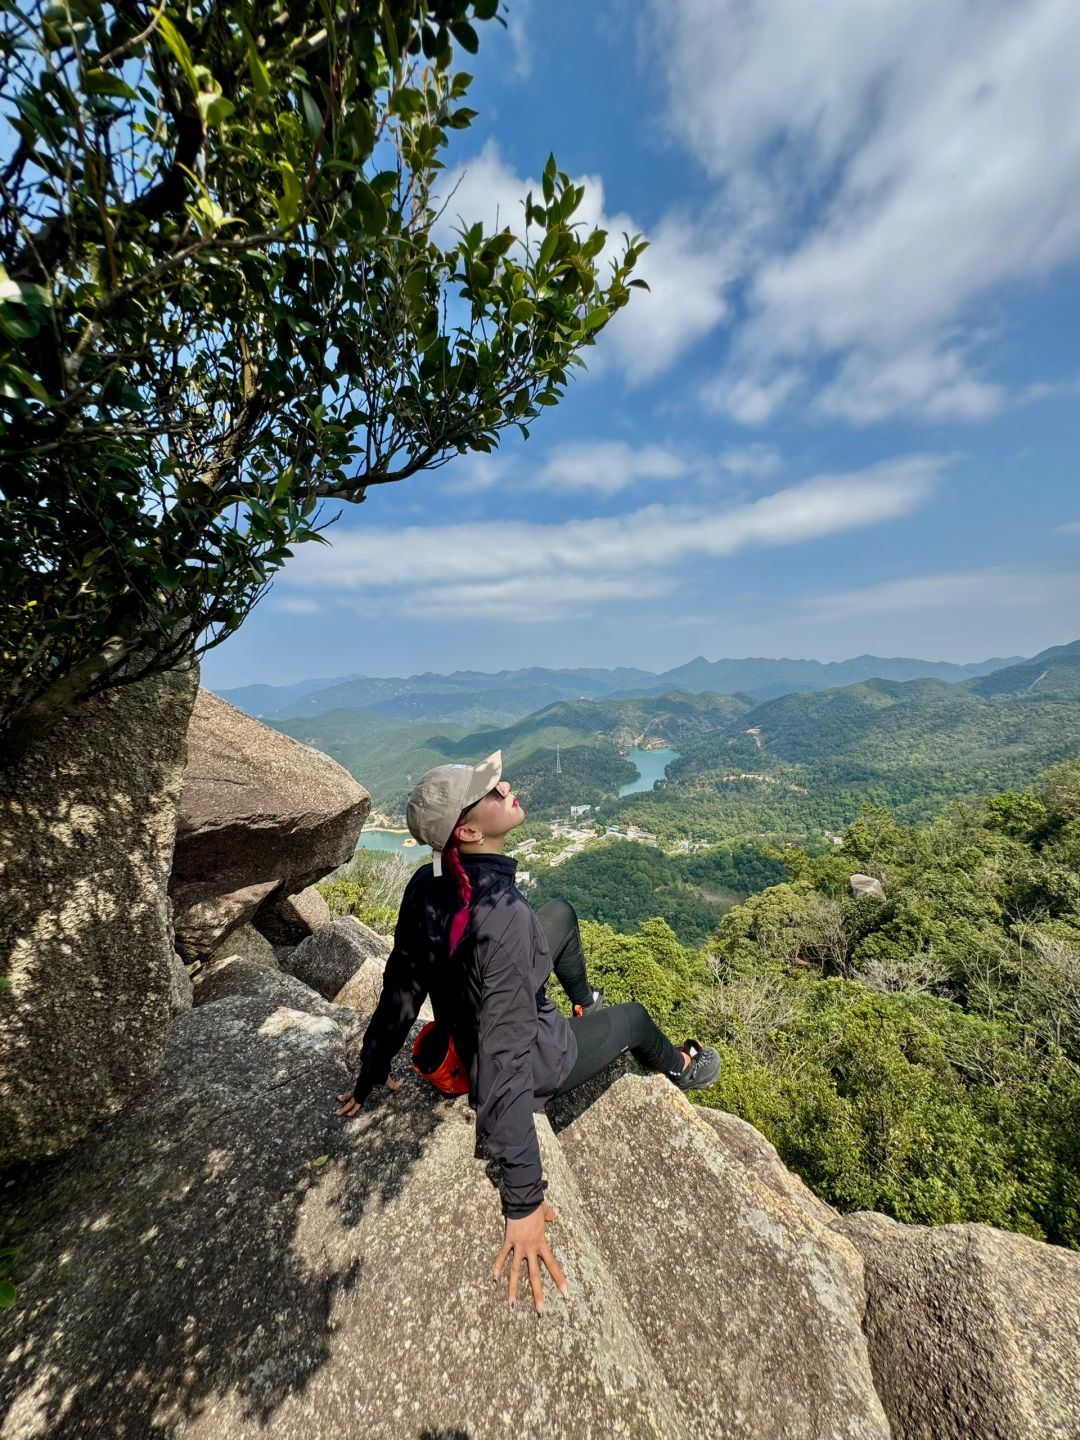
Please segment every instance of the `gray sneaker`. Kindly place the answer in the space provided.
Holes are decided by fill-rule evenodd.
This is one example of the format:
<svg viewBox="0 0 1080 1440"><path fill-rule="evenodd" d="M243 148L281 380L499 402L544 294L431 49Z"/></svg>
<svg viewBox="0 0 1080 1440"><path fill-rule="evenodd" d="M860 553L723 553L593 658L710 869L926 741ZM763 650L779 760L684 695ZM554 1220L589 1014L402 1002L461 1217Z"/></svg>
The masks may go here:
<svg viewBox="0 0 1080 1440"><path fill-rule="evenodd" d="M702 1046L695 1040L689 1039L679 1049L690 1056L690 1063L678 1075L668 1075L680 1090L703 1089L714 1083L719 1076L721 1065L719 1052L715 1048Z"/></svg>

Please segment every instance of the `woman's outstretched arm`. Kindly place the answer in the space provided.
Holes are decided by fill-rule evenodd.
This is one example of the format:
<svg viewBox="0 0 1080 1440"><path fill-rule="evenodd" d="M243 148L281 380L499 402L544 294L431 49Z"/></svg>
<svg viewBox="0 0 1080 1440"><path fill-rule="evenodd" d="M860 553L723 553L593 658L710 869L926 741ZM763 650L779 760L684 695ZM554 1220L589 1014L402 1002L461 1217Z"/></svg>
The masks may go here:
<svg viewBox="0 0 1080 1440"><path fill-rule="evenodd" d="M361 1051L360 1070L351 1096L339 1097L342 1101L337 1115L353 1116L376 1086L387 1082L391 1063L401 1047L427 995L427 957L426 934L422 924L422 913L412 894L413 885L411 881L403 898L395 931L394 945L385 968L380 999L366 1029Z"/></svg>

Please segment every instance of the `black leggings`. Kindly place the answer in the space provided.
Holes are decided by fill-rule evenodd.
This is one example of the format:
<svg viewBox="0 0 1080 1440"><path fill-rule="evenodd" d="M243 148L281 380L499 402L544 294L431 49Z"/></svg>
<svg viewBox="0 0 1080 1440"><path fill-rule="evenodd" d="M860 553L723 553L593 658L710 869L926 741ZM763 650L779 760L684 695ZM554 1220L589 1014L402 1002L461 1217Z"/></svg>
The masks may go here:
<svg viewBox="0 0 1080 1440"><path fill-rule="evenodd" d="M584 1083L628 1048L645 1068L677 1075L683 1069L683 1056L658 1027L641 1004L631 1002L611 1006L571 1020L578 1045L577 1061L555 1094L562 1094ZM552 954L554 972L572 1003L587 1004L592 1000L592 990L588 983L576 913L566 900L552 900L537 911Z"/></svg>

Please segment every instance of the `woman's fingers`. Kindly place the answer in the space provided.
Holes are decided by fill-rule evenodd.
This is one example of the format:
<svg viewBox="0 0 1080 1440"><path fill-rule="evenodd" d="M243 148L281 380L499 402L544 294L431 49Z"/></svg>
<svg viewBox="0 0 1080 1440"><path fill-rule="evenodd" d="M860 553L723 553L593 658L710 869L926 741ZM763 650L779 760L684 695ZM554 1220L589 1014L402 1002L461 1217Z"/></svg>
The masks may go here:
<svg viewBox="0 0 1080 1440"><path fill-rule="evenodd" d="M538 1255L532 1252L528 1252L527 1257L529 1279L535 1308L539 1316L543 1316L544 1310L544 1295L543 1282Z"/></svg>
<svg viewBox="0 0 1080 1440"><path fill-rule="evenodd" d="M493 1273L493 1281L497 1284L501 1276L504 1264L512 1248L511 1242L507 1240L504 1243L497 1257Z"/></svg>
<svg viewBox="0 0 1080 1440"><path fill-rule="evenodd" d="M350 1118L360 1112L361 1107L350 1092L345 1095L339 1095L338 1099L343 1102L335 1111L336 1116Z"/></svg>
<svg viewBox="0 0 1080 1440"><path fill-rule="evenodd" d="M515 1248L510 1271L508 1299L509 1307L512 1311L516 1304L519 1274L520 1270L520 1257Z"/></svg>
<svg viewBox="0 0 1080 1440"><path fill-rule="evenodd" d="M540 1257L544 1262L561 1295L566 1299L568 1292L568 1288L563 1269L546 1244L544 1248L540 1253Z"/></svg>

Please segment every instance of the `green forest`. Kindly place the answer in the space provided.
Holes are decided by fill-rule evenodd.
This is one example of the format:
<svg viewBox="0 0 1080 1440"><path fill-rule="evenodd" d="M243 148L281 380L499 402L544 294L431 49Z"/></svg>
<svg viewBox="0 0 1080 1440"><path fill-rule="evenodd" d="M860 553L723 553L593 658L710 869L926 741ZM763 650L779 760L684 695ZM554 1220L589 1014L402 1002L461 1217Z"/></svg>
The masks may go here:
<svg viewBox="0 0 1080 1440"><path fill-rule="evenodd" d="M717 732L684 749L661 788L608 802L597 817L607 824L636 824L669 840L691 832L698 839L718 841L736 837L804 842L850 825L863 804L887 804L907 823L926 822L952 800L1032 784L1043 768L1080 752L1080 699L1070 693L1001 693L1008 670L991 677L1000 689L986 696L972 688L983 681L952 685L930 680L903 682L871 681L834 691L789 695L754 708L726 732Z"/></svg>
<svg viewBox="0 0 1080 1440"><path fill-rule="evenodd" d="M792 877L727 912L705 947L682 947L665 921L649 920L634 937L588 921L583 926L592 982L604 984L610 1000L634 998L666 1015L672 1032L718 1045L724 1062L720 1079L699 1101L739 1115L760 1129L815 1192L842 1210L874 1209L915 1224L978 1220L1080 1249L1080 762L1052 769L1034 789L958 804L926 828L906 827L885 809L866 808L834 851L814 858L793 851L787 857ZM859 871L881 879L886 899L853 898L848 877Z"/></svg>
<svg viewBox="0 0 1080 1440"><path fill-rule="evenodd" d="M542 871L529 899L538 906L559 895L572 903L580 918L603 922L618 932L631 933L650 917L663 917L682 944L699 945L715 930L723 914L747 895L788 878L784 863L749 842L734 842L688 855L669 855L648 845L618 840L598 841L555 868Z"/></svg>

